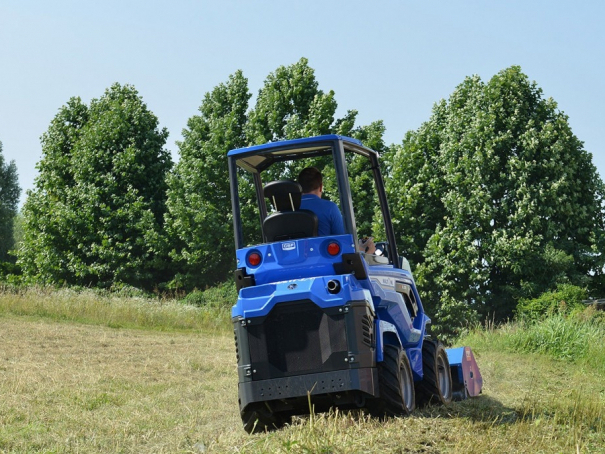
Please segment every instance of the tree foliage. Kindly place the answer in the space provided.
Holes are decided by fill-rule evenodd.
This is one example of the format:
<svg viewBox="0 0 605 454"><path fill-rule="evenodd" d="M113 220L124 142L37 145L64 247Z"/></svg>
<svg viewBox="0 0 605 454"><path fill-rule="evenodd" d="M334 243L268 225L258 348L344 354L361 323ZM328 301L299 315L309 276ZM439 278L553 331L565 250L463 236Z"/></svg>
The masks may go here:
<svg viewBox="0 0 605 454"><path fill-rule="evenodd" d="M166 174L172 164L169 153L163 148L168 134L166 130L159 130L158 121L132 86L115 84L100 99L93 99L88 107L78 98L72 98L61 109L42 138L43 159L38 163L39 174L24 206L23 244L19 251L19 261L27 279L48 283L104 286L126 284L149 289L166 279L162 228L165 209Z"/></svg>
<svg viewBox="0 0 605 454"><path fill-rule="evenodd" d="M365 126L355 126L358 111L350 109L343 118L335 119L337 104L333 90L326 93L319 89L319 85L315 78L314 70L308 66L308 60L303 58L293 65L280 67L265 80L265 85L259 92L255 108L251 112L247 132L249 145L260 144L270 141L292 139L329 134L336 134L353 137L363 141L367 146L381 152L385 149L383 138L385 129L381 120ZM371 235L375 208L377 204L370 172L365 168L366 160L351 156L349 160L350 182L358 227L361 235ZM289 178L295 180L298 174L305 166L314 165L321 170L324 178L324 196L336 202L338 198L335 171L333 167L332 157L317 158L314 162L296 162L280 165L274 165L267 174L267 178Z"/></svg>
<svg viewBox="0 0 605 454"><path fill-rule="evenodd" d="M267 77L253 108L248 111L249 92L246 80L240 70L204 96L199 114L190 118L179 146L181 159L171 172L170 156L163 148L168 132L158 129L158 119L149 111L133 87L114 85L100 98L86 105L78 98L72 98L61 109L42 138L43 158L38 164L39 174L24 206L22 224L22 244L18 259L27 281L109 287L123 283L148 289L169 281L174 288L202 288L225 279L234 267L232 219L226 154L229 149L271 141L333 133L358 136L382 147L383 124L379 122L365 127L355 128L356 111L349 111L343 118L333 121L337 105L333 91L322 92L305 58L292 65L280 67ZM248 175L241 173L244 229L259 237L258 215L251 203L255 198ZM332 163L320 158L315 164L324 169L327 195L335 198ZM267 177L296 178L300 165L291 163L274 169ZM360 204L360 212L372 214L373 203ZM369 182L353 178L353 184L365 189Z"/></svg>
<svg viewBox="0 0 605 454"><path fill-rule="evenodd" d="M220 84L205 96L200 109L200 114L189 118L187 129L183 131L184 140L179 143L180 159L168 179L168 192L166 221L167 231L172 245L171 256L175 263L177 275L173 286L189 288L201 288L225 279L235 267L233 256L233 232L228 172L226 154L229 149L245 146L244 128L246 124L249 93L246 79L239 70L225 84Z"/></svg>
<svg viewBox="0 0 605 454"><path fill-rule="evenodd" d="M17 208L21 190L18 183L18 177L16 165L14 161L5 164L2 142L0 142L0 262L12 261L13 259L8 254L14 244L13 225L13 221L17 213Z"/></svg>
<svg viewBox="0 0 605 454"><path fill-rule="evenodd" d="M358 237L373 236L378 240L385 241L384 224L380 213L378 197L374 183L372 170L369 166L368 160L362 156L349 154L348 170L352 194L352 198L356 221ZM345 132L345 134L362 141L365 146L383 154L386 148L383 138L386 128L380 119L368 125L361 126Z"/></svg>
<svg viewBox="0 0 605 454"><path fill-rule="evenodd" d="M571 130L567 116L558 110L555 101L542 97L542 90L515 66L500 72L486 84L477 77L470 77L458 86L450 98L435 105L431 118L416 131L409 132L400 146L391 147L388 154L388 192L395 204L395 227L401 250L416 265L416 276L423 292L425 304L441 329L458 325L478 313L502 319L511 315L519 298L532 298L562 282L585 286L602 276L604 262L604 187L589 154Z"/></svg>
<svg viewBox="0 0 605 454"><path fill-rule="evenodd" d="M320 89L313 70L308 64L307 59L303 58L291 66L281 66L274 72L269 74L258 94L256 104L250 112L249 121L246 127L247 142L250 146L273 141L294 139L331 133L337 106L333 91L325 93ZM313 164L322 169L328 164L328 160L319 158L315 162L304 164L297 162L274 165L266 174L267 179L288 178L294 180L305 165ZM326 190L328 197L334 194L334 188L329 174L326 179L328 184Z"/></svg>
<svg viewBox="0 0 605 454"><path fill-rule="evenodd" d="M260 144L272 141L305 137L330 133L337 105L333 91L326 93L320 90L313 70L308 64L308 60L303 58L291 66L281 66L266 78L263 88L259 91L255 107L250 113L249 122L246 129L249 144Z"/></svg>

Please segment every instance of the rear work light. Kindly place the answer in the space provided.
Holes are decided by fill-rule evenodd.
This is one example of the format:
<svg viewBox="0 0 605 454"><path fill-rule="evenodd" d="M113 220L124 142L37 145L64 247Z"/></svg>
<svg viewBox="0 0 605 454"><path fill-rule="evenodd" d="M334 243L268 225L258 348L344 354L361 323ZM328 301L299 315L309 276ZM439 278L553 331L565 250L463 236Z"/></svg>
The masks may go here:
<svg viewBox="0 0 605 454"><path fill-rule="evenodd" d="M339 244L335 242L330 242L327 247L327 251L331 256L335 256L340 253L340 248Z"/></svg>
<svg viewBox="0 0 605 454"><path fill-rule="evenodd" d="M262 257L259 252L253 252L248 255L247 260L249 266L254 267L258 266L261 263Z"/></svg>

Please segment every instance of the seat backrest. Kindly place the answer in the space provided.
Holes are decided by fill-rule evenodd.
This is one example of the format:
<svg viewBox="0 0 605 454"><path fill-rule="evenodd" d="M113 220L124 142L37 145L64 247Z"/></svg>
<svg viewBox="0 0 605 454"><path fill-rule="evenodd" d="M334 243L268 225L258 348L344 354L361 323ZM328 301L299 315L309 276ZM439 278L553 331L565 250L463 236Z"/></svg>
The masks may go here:
<svg viewBox="0 0 605 454"><path fill-rule="evenodd" d="M277 212L297 211L300 207L302 194L302 187L298 182L281 180L283 181L274 181L267 184L264 188L264 196L269 199Z"/></svg>
<svg viewBox="0 0 605 454"><path fill-rule="evenodd" d="M263 231L267 242L273 242L317 236L318 228L318 218L313 212L306 210L299 210L301 202L302 192L302 188L299 183L291 181L276 181L266 184L264 191L265 197L269 198L277 212L270 215L263 221Z"/></svg>
<svg viewBox="0 0 605 454"><path fill-rule="evenodd" d="M316 215L310 211L306 210L298 210L300 211L280 212L274 213L266 218L263 224L263 229L267 242L283 241L293 239L305 238L317 236L318 226L318 220Z"/></svg>

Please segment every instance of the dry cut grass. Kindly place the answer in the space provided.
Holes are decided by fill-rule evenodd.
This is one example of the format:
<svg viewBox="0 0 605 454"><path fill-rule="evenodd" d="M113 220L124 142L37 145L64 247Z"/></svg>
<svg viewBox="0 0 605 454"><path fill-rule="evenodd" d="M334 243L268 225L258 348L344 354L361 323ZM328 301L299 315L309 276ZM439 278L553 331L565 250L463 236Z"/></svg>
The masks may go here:
<svg viewBox="0 0 605 454"><path fill-rule="evenodd" d="M431 407L417 411L411 417L377 421L360 412L322 414L294 419L292 424L277 432L249 436L242 430L237 403L237 380L233 339L226 331L210 333L204 330L166 331L119 328L61 320L16 314L0 310L0 453L369 453L605 453L605 381L601 371L533 354L509 353L482 344L474 351L485 382L483 396L446 407Z"/></svg>
<svg viewBox="0 0 605 454"><path fill-rule="evenodd" d="M0 319L0 452L167 452L187 452L200 440L217 440L239 429L237 406L237 380L234 369L234 353L231 339L221 335L170 333L107 328L9 316Z"/></svg>

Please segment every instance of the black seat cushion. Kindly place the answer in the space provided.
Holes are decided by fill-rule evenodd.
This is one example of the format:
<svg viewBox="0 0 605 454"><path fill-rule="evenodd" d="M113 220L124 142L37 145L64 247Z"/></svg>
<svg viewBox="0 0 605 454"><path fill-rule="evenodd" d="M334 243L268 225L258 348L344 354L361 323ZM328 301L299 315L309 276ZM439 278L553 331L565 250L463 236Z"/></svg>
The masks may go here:
<svg viewBox="0 0 605 454"><path fill-rule="evenodd" d="M263 229L267 242L283 241L293 239L312 237L317 236L318 226L318 218L313 212L306 210L300 210L298 211L280 212L274 213L266 218L263 224Z"/></svg>

